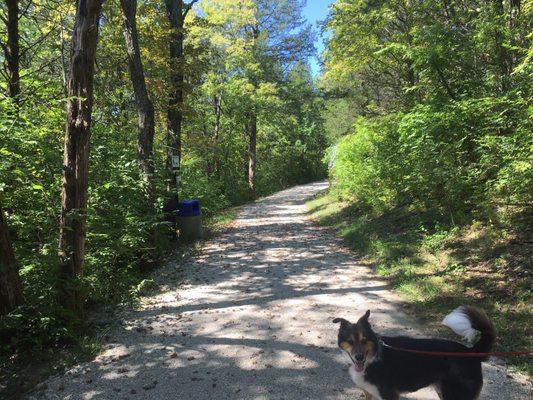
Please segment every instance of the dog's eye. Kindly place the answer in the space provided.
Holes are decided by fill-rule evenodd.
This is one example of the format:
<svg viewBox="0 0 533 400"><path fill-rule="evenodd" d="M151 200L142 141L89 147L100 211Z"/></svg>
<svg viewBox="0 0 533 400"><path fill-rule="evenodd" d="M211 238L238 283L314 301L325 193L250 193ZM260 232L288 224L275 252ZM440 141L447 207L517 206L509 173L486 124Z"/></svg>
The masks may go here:
<svg viewBox="0 0 533 400"><path fill-rule="evenodd" d="M352 339L348 339L347 342L349 345L353 345L354 343Z"/></svg>

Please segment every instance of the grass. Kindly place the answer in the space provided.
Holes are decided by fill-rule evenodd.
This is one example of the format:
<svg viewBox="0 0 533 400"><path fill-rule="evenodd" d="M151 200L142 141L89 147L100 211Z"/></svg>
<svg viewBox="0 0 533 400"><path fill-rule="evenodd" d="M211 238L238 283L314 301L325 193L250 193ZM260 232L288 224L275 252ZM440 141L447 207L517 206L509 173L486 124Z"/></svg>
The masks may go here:
<svg viewBox="0 0 533 400"><path fill-rule="evenodd" d="M354 205L341 201L327 192L308 202L309 213L319 224L333 228L360 257L362 262L372 267L376 274L388 280L389 284L403 297L407 309L442 334L449 333L439 324L443 316L459 305L466 304L476 305L486 310L500 333L494 351L513 351L533 348L532 256L531 242L502 228L472 221L462 226L454 226L437 213L410 208L398 208L379 214L370 213ZM513 369L533 375L533 363L530 357L514 357L506 360Z"/></svg>
<svg viewBox="0 0 533 400"><path fill-rule="evenodd" d="M208 238L216 235L222 232L230 227L233 221L236 217L241 206L234 206L221 211L206 219L204 223L204 229Z"/></svg>

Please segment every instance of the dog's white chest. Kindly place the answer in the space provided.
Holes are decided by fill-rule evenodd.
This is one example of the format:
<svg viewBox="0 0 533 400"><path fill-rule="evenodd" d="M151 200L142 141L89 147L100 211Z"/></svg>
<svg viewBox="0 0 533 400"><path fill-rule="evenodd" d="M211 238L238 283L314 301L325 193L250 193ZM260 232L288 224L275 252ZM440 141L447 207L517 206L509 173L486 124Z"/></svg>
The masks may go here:
<svg viewBox="0 0 533 400"><path fill-rule="evenodd" d="M358 388L362 389L371 394L375 400L382 400L377 387L368 382L364 378L364 371L360 372L356 371L353 364L349 369L349 373L351 378Z"/></svg>

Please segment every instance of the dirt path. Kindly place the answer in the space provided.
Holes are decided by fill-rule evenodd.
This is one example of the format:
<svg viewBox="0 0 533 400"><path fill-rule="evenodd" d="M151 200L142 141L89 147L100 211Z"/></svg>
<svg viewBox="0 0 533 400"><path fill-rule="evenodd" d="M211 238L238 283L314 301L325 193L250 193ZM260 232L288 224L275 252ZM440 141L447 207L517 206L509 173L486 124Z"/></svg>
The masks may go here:
<svg viewBox="0 0 533 400"><path fill-rule="evenodd" d="M245 207L230 231L206 243L201 254L185 264L185 284L178 272L178 265L170 264L157 273L161 291L156 295L145 298L141 309L126 316L118 329L112 331L112 344L92 362L77 366L63 375L49 380L44 387L29 397L39 399L299 399L358 399L360 394L347 375L348 359L336 347L336 326L330 322L336 315L354 319L367 309L371 309L374 325L379 332L418 334L417 325L397 309L398 300L383 283L372 276L367 268L358 266L354 257L332 234L313 225L306 217L305 200L327 186L323 182L289 189ZM485 367L485 384L482 399L531 399L531 386L508 377L504 367L489 363ZM438 399L432 390L426 390L404 397L410 399Z"/></svg>

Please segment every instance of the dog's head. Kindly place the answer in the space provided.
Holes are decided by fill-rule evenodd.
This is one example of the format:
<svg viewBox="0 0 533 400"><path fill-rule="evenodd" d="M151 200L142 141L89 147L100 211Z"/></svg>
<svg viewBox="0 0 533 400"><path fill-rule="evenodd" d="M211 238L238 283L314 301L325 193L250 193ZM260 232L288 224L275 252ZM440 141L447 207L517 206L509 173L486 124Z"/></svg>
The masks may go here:
<svg viewBox="0 0 533 400"><path fill-rule="evenodd" d="M378 340L377 336L373 331L369 322L370 311L367 311L355 324L350 322L343 318L334 318L333 323L341 323L338 335L338 344L340 348L347 352L354 363L356 371L360 372L364 370L366 364L372 361L376 356L378 348Z"/></svg>

